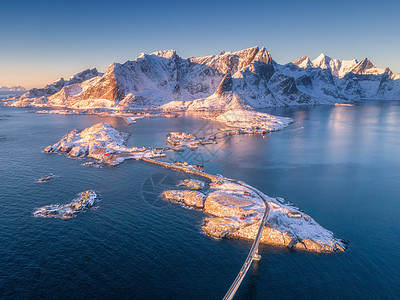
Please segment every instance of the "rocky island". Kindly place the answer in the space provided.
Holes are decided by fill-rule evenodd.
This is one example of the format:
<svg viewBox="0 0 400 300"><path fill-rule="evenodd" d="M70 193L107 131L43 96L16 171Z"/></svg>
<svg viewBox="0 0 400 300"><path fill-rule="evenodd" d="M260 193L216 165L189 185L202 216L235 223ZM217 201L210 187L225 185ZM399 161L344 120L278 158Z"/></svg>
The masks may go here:
<svg viewBox="0 0 400 300"><path fill-rule="evenodd" d="M162 151L151 148L136 148L138 147L126 148L126 141L129 135L129 134L118 131L108 123L100 123L81 131L75 129L66 135L58 142L45 148L42 152L51 153L64 153L71 157L76 157L80 158L87 157L92 158L99 162L113 166L121 163L126 159L138 159L142 157L160 157L165 156Z"/></svg>
<svg viewBox="0 0 400 300"><path fill-rule="evenodd" d="M162 195L165 200L180 203L186 206L201 209L209 216L203 220L202 230L208 235L215 238L236 238L254 240L259 228L262 217L266 208L264 202L252 187L242 182L233 180L220 176L217 181L211 183L209 189L205 192L200 192L188 190L172 190L164 191ZM272 198L262 194L263 198L268 200L269 217L262 234L261 242L266 244L316 252L327 252L344 251L345 245L342 240L335 238L332 232L325 229L309 216L280 198Z"/></svg>
<svg viewBox="0 0 400 300"><path fill-rule="evenodd" d="M67 219L74 217L79 213L88 209L94 205L98 200L98 196L96 192L91 190L89 190L79 194L78 198L74 199L71 203L63 205L59 204L55 204L47 205L36 210L33 214L36 217L56 218Z"/></svg>

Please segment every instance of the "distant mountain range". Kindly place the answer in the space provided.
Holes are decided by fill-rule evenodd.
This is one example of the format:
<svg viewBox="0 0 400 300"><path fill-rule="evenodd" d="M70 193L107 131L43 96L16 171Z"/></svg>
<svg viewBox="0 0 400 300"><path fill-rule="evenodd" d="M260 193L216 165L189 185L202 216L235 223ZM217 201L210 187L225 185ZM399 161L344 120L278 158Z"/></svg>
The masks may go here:
<svg viewBox="0 0 400 300"><path fill-rule="evenodd" d="M9 92L22 91L26 91L26 89L24 87L20 86L7 87L5 86L0 86L0 92Z"/></svg>
<svg viewBox="0 0 400 300"><path fill-rule="evenodd" d="M106 108L127 109L152 108L202 110L206 109L257 108L280 106L346 103L367 99L390 100L400 100L400 74L395 74L388 68L377 68L366 58L360 61L354 60L336 60L322 54L313 60L306 56L284 65L280 65L273 60L270 53L263 47L253 47L235 52L222 52L217 55L194 57L183 59L173 50L161 51L148 54L141 53L134 61L128 61L123 64L112 63L103 74L94 69L89 69L75 75L67 80L61 79L43 88L30 90L15 101L6 104L16 106L57 107L65 107L81 109L102 107Z"/></svg>

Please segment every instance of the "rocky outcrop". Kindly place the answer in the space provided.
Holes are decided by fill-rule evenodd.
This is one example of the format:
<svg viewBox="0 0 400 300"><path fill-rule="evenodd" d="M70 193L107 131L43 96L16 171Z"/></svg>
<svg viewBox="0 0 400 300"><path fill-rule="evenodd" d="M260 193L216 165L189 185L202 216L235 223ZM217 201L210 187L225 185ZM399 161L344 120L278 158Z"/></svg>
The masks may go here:
<svg viewBox="0 0 400 300"><path fill-rule="evenodd" d="M93 85L89 87L84 91L80 97L82 100L95 99L103 99L115 101L121 101L124 97L124 91L123 87L119 82L118 77L123 76L123 71L121 65L113 63L107 69L103 76Z"/></svg>
<svg viewBox="0 0 400 300"><path fill-rule="evenodd" d="M204 188L206 182L194 179L184 179L178 183L178 186L183 186L193 190L199 190Z"/></svg>
<svg viewBox="0 0 400 300"><path fill-rule="evenodd" d="M204 202L205 196L203 193L195 191L181 190L169 190L162 193L162 197L166 200L185 204L188 206L198 208L203 208L204 206Z"/></svg>
<svg viewBox="0 0 400 300"><path fill-rule="evenodd" d="M230 74L226 75L225 75L217 89L218 90L214 93L219 96L220 96L224 94L225 93L230 92L232 91L233 83L232 78Z"/></svg>

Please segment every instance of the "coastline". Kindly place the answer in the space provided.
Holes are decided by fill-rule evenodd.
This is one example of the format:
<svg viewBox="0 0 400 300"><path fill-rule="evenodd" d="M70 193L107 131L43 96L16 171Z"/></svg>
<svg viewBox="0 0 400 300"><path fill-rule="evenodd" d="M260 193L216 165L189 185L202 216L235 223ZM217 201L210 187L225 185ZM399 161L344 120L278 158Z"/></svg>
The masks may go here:
<svg viewBox="0 0 400 300"><path fill-rule="evenodd" d="M331 232L323 228L309 216L301 212L296 208L269 197L243 182L209 174L204 171L201 166L180 162L170 163L152 159L167 156L166 151L181 151L174 148L164 148L138 147L126 148L127 135L114 129L110 124L100 123L81 131L74 129L56 144L47 147L43 152L54 153L52 152L65 153L71 157L89 157L95 159L96 163L85 163L85 165L101 166L105 164L112 166L118 165L126 159L133 159L140 160L167 168L202 177L211 182L210 187L200 206L210 217L205 218L202 228L207 235L216 238L221 238L225 237L254 240L258 233L259 223L268 207L268 211L272 210L274 216L265 228L260 239L262 243L316 252L327 252L344 251L345 245L338 239L334 238ZM253 111L234 110L221 115L224 118L210 118L212 122L217 121L221 122L230 128L229 133L225 130L219 131L223 138L232 134L264 134L285 128L293 121L289 118L277 117ZM166 139L176 147L185 147L193 151L201 145L216 143L216 134L206 137L197 137L191 134L178 132L171 132ZM172 196L172 201L183 202L178 198L174 201L175 192L171 190Z"/></svg>

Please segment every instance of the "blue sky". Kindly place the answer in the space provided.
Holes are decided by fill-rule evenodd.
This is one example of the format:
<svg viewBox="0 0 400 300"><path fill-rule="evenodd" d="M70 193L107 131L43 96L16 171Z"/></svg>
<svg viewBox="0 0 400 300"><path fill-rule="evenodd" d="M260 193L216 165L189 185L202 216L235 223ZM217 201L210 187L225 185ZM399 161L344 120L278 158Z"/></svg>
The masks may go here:
<svg viewBox="0 0 400 300"><path fill-rule="evenodd" d="M0 10L0 85L22 85L28 88L40 87L61 77L68 77L86 68L95 67L102 72L112 62L122 62L136 58L140 52L149 53L158 50L175 49L181 57L216 54L223 50L238 50L256 45L265 46L278 63L286 63L306 54L314 58L322 52L333 58L346 59L368 57L378 67L389 67L395 72L400 72L400 20L398 16L400 5L397 1L334 1L327 3L320 1L201 1L194 2L184 1L90 1L34 1L2 0Z"/></svg>

